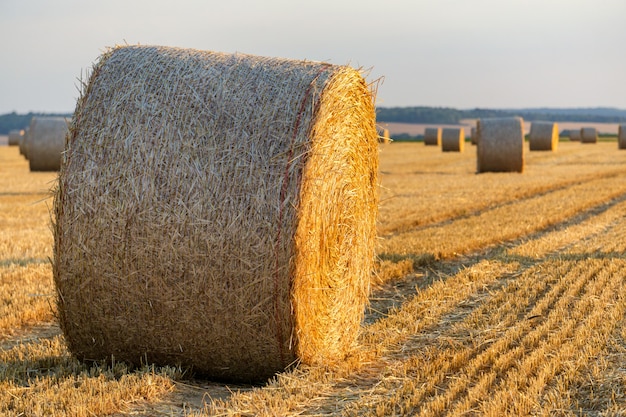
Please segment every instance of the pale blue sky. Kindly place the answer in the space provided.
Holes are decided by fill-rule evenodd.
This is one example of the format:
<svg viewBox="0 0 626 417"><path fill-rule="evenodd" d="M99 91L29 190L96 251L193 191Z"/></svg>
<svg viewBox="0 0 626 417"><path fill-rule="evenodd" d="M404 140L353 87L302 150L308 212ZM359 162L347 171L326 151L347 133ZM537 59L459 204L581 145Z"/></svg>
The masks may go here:
<svg viewBox="0 0 626 417"><path fill-rule="evenodd" d="M384 77L378 89L377 106L446 106L459 108L574 107L608 106L626 109L626 0L384 0L264 0L0 0L0 114L16 111L72 112L78 95L78 82L107 47L125 43L152 44L330 62L368 69L367 80L372 81Z"/></svg>

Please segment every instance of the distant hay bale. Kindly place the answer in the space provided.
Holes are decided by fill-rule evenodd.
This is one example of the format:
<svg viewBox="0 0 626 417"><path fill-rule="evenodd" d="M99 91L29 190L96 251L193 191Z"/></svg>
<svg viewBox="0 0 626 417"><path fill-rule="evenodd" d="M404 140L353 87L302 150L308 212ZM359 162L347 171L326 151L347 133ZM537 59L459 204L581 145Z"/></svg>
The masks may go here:
<svg viewBox="0 0 626 417"><path fill-rule="evenodd" d="M583 127L580 131L581 143L597 143L598 139L598 136L596 128L592 127Z"/></svg>
<svg viewBox="0 0 626 417"><path fill-rule="evenodd" d="M441 128L425 128L424 133L424 144L428 146L440 146L441 144Z"/></svg>
<svg viewBox="0 0 626 417"><path fill-rule="evenodd" d="M476 145L477 143L477 131L476 127L471 127L470 136L472 145Z"/></svg>
<svg viewBox="0 0 626 417"><path fill-rule="evenodd" d="M129 46L112 48L100 57L75 108L54 202L54 273L59 321L71 352L81 360L112 359L133 363L178 364L215 379L251 381L267 379L295 362L330 365L341 363L355 345L364 314L374 260L377 207L378 138L372 89L356 69L324 63L154 46Z"/></svg>
<svg viewBox="0 0 626 417"><path fill-rule="evenodd" d="M8 145L11 146L19 146L20 141L22 136L23 136L24 132L23 130L12 130L9 132L8 139Z"/></svg>
<svg viewBox="0 0 626 417"><path fill-rule="evenodd" d="M569 135L570 141L580 141L581 139L581 133L579 129L572 129L569 131Z"/></svg>
<svg viewBox="0 0 626 417"><path fill-rule="evenodd" d="M523 119L519 117L509 117L505 118L487 118L479 120L477 126L478 137L477 152L477 172L523 172L524 166L524 140Z"/></svg>
<svg viewBox="0 0 626 417"><path fill-rule="evenodd" d="M24 130L24 134L20 137L18 147L19 145L19 153L25 157L26 159L27 157L26 153L29 130L27 126Z"/></svg>
<svg viewBox="0 0 626 417"><path fill-rule="evenodd" d="M62 117L33 117L30 124L27 145L27 156L31 171L54 171L59 170L61 162L61 155L64 149L65 138L68 128L66 119Z"/></svg>
<svg viewBox="0 0 626 417"><path fill-rule="evenodd" d="M379 140L381 144L382 143L385 144L389 144L391 141L390 137L390 133L388 129L383 129L382 132L382 134Z"/></svg>
<svg viewBox="0 0 626 417"><path fill-rule="evenodd" d="M619 125L618 126L618 149L626 149L626 124L621 124Z"/></svg>
<svg viewBox="0 0 626 417"><path fill-rule="evenodd" d="M532 122L529 137L529 149L532 151L556 151L558 146L559 137L558 124L555 122Z"/></svg>
<svg viewBox="0 0 626 417"><path fill-rule="evenodd" d="M441 137L442 151L447 152L463 152L464 148L465 136L463 128L443 128L442 130Z"/></svg>

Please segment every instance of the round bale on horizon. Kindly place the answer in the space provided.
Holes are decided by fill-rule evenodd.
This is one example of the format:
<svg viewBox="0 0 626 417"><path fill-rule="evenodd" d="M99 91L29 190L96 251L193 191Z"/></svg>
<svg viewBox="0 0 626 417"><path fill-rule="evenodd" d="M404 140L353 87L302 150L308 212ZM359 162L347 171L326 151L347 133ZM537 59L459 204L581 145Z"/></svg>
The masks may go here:
<svg viewBox="0 0 626 417"><path fill-rule="evenodd" d="M391 142L390 133L389 129L385 128L383 129L382 130L381 135L379 139L379 142L383 144L388 144Z"/></svg>
<svg viewBox="0 0 626 417"><path fill-rule="evenodd" d="M621 124L619 125L618 126L618 149L626 149L626 124Z"/></svg>
<svg viewBox="0 0 626 417"><path fill-rule="evenodd" d="M477 123L477 133L478 137L477 150L477 172L523 172L524 168L524 140L523 119L519 117L508 117L506 118L490 118L480 119Z"/></svg>
<svg viewBox="0 0 626 417"><path fill-rule="evenodd" d="M29 127L24 128L24 134L20 137L18 147L19 145L19 151L20 155L24 156L25 159L27 159L27 153L26 155L28 137L29 131Z"/></svg>
<svg viewBox="0 0 626 417"><path fill-rule="evenodd" d="M22 136L24 135L24 131L15 129L9 132L8 139L8 146L19 146L20 141Z"/></svg>
<svg viewBox="0 0 626 417"><path fill-rule="evenodd" d="M532 151L556 151L558 146L559 137L558 124L555 122L542 122L538 121L531 123L531 127L529 135L529 149Z"/></svg>
<svg viewBox="0 0 626 417"><path fill-rule="evenodd" d="M428 146L440 146L441 142L441 135L442 135L440 127L427 127L424 131L424 144Z"/></svg>
<svg viewBox="0 0 626 417"><path fill-rule="evenodd" d="M598 139L597 129L594 127L584 127L580 129L581 143L597 143Z"/></svg>
<svg viewBox="0 0 626 417"><path fill-rule="evenodd" d="M441 141L442 151L447 152L464 152L464 147L465 139L464 128L443 128L441 132Z"/></svg>
<svg viewBox="0 0 626 417"><path fill-rule="evenodd" d="M67 120L62 117L33 117L30 124L27 145L27 154L29 162L30 171L56 171L60 169L61 161L61 155L64 149L65 138L68 131Z"/></svg>

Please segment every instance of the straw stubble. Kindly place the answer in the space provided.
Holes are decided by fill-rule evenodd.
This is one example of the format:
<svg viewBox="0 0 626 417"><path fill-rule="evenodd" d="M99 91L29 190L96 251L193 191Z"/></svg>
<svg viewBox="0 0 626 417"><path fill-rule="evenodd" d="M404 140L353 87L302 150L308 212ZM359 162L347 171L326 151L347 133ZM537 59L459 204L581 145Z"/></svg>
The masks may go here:
<svg viewBox="0 0 626 417"><path fill-rule="evenodd" d="M189 366L201 374L218 379L250 381L267 378L295 362L337 364L353 349L363 316L373 264L377 199L378 145L372 89L353 68L322 63L164 47L126 46L107 51L95 66L74 113L55 202L55 243L54 276L57 289L60 321L71 351L81 359L109 359Z"/></svg>

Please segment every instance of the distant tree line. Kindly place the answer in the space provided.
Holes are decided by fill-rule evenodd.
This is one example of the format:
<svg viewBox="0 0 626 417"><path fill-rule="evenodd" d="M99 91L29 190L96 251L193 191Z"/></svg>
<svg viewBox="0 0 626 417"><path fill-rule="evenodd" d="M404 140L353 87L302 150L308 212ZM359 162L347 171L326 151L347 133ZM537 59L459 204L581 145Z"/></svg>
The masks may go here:
<svg viewBox="0 0 626 417"><path fill-rule="evenodd" d="M626 110L606 108L572 109L549 109L545 108L512 110L490 109L484 109L478 108L467 110L443 107L422 107L380 107L376 109L377 121L383 122L443 124L457 124L464 119L477 119L481 118L518 116L528 121L587 122L612 123L626 123ZM33 116L71 117L72 113L36 113L18 114L14 112L0 116L0 134L7 135L11 130L27 128Z"/></svg>
<svg viewBox="0 0 626 417"><path fill-rule="evenodd" d="M597 108L589 109L526 109L514 110L482 109L478 108L467 110L461 110L453 108L437 107L395 107L387 108L381 107L376 109L377 121L384 122L445 124L457 124L464 119L473 119L497 117L506 117L517 116L529 121L593 122L604 123L626 123L626 110Z"/></svg>
<svg viewBox="0 0 626 417"><path fill-rule="evenodd" d="M19 130L24 129L29 126L32 117L71 117L72 113L36 113L30 112L26 114L17 114L16 111L8 114L0 115L0 134L7 135L12 130Z"/></svg>

